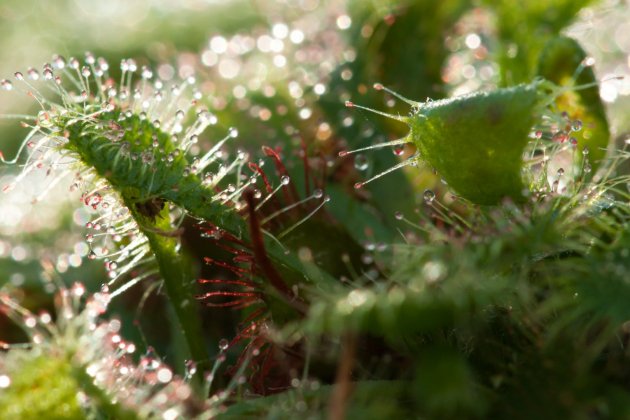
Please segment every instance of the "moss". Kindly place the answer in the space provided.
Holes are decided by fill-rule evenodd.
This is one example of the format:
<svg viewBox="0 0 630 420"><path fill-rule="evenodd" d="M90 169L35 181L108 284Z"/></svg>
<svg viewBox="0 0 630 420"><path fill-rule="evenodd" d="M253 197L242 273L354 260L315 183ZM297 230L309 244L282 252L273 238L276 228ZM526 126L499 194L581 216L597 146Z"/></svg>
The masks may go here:
<svg viewBox="0 0 630 420"><path fill-rule="evenodd" d="M72 374L72 367L68 360L58 355L47 354L33 355L31 351L13 350L7 363L10 367L11 384L7 389L0 393L0 418L7 419L82 419L86 417L79 404L77 396L80 391L79 385Z"/></svg>

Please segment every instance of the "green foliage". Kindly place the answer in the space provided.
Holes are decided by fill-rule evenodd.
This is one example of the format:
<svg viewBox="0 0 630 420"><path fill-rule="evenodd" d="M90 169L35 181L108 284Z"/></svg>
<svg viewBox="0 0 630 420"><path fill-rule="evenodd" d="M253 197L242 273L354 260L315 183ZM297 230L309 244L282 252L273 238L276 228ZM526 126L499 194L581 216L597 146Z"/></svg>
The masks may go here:
<svg viewBox="0 0 630 420"><path fill-rule="evenodd" d="M551 3L544 0L527 0L516 3L506 0L483 2L495 12L498 29L498 37L500 44L497 58L500 64L502 84L508 86L514 84L526 82L534 76L534 70L541 51L546 43L570 23L581 9L594 2L590 0L556 0Z"/></svg>
<svg viewBox="0 0 630 420"><path fill-rule="evenodd" d="M5 361L12 378L12 383L10 387L0 393L0 410L2 418L39 418L62 419L81 419L85 418L77 397L80 386L71 374L72 368L71 364L60 355L41 354L35 358L26 351L15 350L11 352L10 358Z"/></svg>
<svg viewBox="0 0 630 420"><path fill-rule="evenodd" d="M630 252L628 175L622 169L630 154L615 147L592 64L578 41L559 34L590 1L461 1L372 1L350 1L346 16L321 11L322 38L291 40L291 26L275 28L283 43L269 48L276 68L296 66L279 78L241 80L230 71L251 61L264 67L267 40L258 24L265 21L264 11L287 19L303 9L246 11L241 19L252 25L237 41L257 45L225 59L215 51L219 77L199 71L197 87L189 77L177 87L154 81L148 66L135 81L136 62L122 60L120 85L108 74L101 80L95 67L57 66L54 74L77 72L73 88L42 76L60 97L50 101L31 85L27 88L43 109L24 124L32 130L22 146L34 150L24 165L24 175L48 163L75 173L84 204L99 212L97 232L114 248L98 254L89 234L90 257L104 256L110 276L78 316L83 290L73 295L61 285L55 303L63 309L54 322L40 314L35 334L25 306L36 306L28 288L4 287L0 292L0 310L26 331L32 348L25 350L1 342L0 371L12 380L0 393L0 417L97 418L307 418L577 418L626 418L630 415L629 358L630 330ZM451 97L444 71L462 44L497 72L483 80L482 90ZM140 325L138 314L157 289L164 295L148 316L163 343L157 357L152 347L134 363L115 324ZM454 39L466 19L484 14L497 28L470 42ZM381 149L387 136L400 139L396 153L377 152L370 158L354 154L366 138ZM121 301L121 321L97 322L112 298ZM221 124L235 126L212 144L204 131L216 122L213 107ZM383 109L383 93L391 119L369 118L362 112ZM380 177L407 156L408 169ZM44 257L45 280L56 279L52 265ZM423 103L405 100L388 86L414 98L432 97ZM115 198L116 211L101 206L105 195ZM301 66L311 54L323 62ZM236 29L226 22L217 27L230 33ZM140 330L144 344L153 345L153 339Z"/></svg>

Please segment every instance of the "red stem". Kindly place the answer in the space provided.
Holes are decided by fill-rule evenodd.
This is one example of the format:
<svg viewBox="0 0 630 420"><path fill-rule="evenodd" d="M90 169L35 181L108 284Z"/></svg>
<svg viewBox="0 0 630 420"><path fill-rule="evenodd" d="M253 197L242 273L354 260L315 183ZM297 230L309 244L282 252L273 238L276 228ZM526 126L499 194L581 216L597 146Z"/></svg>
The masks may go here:
<svg viewBox="0 0 630 420"><path fill-rule="evenodd" d="M243 195L247 203L247 208L249 215L249 220L253 250L256 261L264 274L270 282L273 287L281 294L292 307L302 314L306 313L306 305L296 296L292 292L287 286L276 269L273 265L267 253L265 248L263 235L255 208L256 203L253 190L246 190Z"/></svg>

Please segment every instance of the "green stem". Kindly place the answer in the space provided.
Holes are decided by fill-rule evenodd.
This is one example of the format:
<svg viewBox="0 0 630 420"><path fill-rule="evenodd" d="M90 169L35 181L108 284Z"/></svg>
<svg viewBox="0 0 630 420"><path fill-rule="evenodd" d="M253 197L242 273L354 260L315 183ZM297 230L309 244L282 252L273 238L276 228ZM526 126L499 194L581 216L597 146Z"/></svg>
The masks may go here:
<svg viewBox="0 0 630 420"><path fill-rule="evenodd" d="M193 300L195 280L192 270L192 265L178 249L178 242L176 238L165 235L172 230L167 205L154 219L139 213L132 200L125 197L125 202L146 238L157 261L164 284L164 288L176 315L178 326L181 330L186 340L191 359L199 366L192 382L200 393L203 386L203 377L202 373L209 362L209 357L204 340L204 335L196 305Z"/></svg>

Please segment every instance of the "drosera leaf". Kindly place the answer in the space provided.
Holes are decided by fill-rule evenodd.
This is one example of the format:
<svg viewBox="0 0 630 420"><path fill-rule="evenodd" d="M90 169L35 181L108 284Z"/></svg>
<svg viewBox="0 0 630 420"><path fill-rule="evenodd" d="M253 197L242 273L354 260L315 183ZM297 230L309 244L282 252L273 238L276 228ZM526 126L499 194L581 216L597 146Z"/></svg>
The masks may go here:
<svg viewBox="0 0 630 420"><path fill-rule="evenodd" d="M556 105L568 114L569 119L579 124L572 128L572 136L576 138L578 149L583 150L587 147L591 166L594 172L606 155L606 151L610 138L610 132L604 106L599 95L599 90L593 69L594 60L587 55L578 42L571 38L559 36L552 39L547 43L540 56L537 74L542 77L560 86L583 85L584 89L569 90L556 98Z"/></svg>
<svg viewBox="0 0 630 420"><path fill-rule="evenodd" d="M459 195L477 204L488 205L498 204L505 196L522 202L525 187L522 179L523 155L534 122L544 106L548 102L550 86L540 79L531 83L485 92L477 92L452 98L421 103L407 99L379 84L375 84L375 89L386 91L411 105L412 111L409 116L391 115L347 102L346 106L364 109L409 125L409 132L405 137L387 143L374 145L369 149L411 143L417 148L417 154L387 171L381 173L364 182L359 183L354 187L359 188L397 168L422 162L432 167L444 181ZM344 156L355 151L346 151L339 154Z"/></svg>
<svg viewBox="0 0 630 420"><path fill-rule="evenodd" d="M517 200L521 200L524 187L521 175L522 157L534 119L538 98L538 82L530 84L463 96L423 104L416 115L406 118L411 130L408 136L419 150L421 158L434 168L443 179L460 195L478 204L494 204L507 196Z"/></svg>
<svg viewBox="0 0 630 420"><path fill-rule="evenodd" d="M406 98L378 83L373 86L377 90L383 90L410 105L411 109L409 116L393 115L347 101L346 106L350 108L359 108L406 124L409 128L408 134L402 138L359 149L339 152L341 157L360 152L411 143L416 147L418 153L367 180L355 184L355 188L359 188L395 170L409 165L415 166L421 163L429 165L456 194L476 204L485 205L496 205L506 197L518 202L524 200L529 194L527 185L540 178L546 183L546 162L558 152L575 150L579 140L570 135L583 129L581 120L572 118L564 109L575 109L572 104L560 100L566 95L575 95L582 90L597 86L596 82L590 81L585 84L558 85L551 81L539 77L530 83L487 91L481 91L436 101L417 102ZM594 108L598 123L592 123L584 136L587 140L592 139L603 155L607 142L607 128L595 136L594 129L604 127L605 117L602 109ZM542 155L543 171L531 170L536 164L536 159L526 159L526 153L529 143ZM584 165L584 173L590 172L592 167ZM586 155L590 152L585 147L581 154Z"/></svg>

